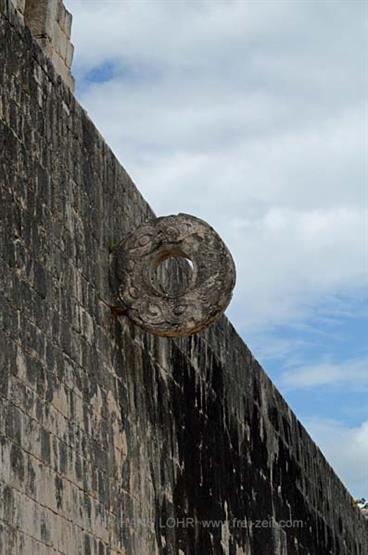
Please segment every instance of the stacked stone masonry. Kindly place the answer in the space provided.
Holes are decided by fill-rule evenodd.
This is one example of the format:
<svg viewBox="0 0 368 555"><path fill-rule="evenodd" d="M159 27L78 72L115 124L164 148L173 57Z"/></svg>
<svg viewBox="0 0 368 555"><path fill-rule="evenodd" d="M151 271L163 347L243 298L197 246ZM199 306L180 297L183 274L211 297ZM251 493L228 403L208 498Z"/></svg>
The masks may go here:
<svg viewBox="0 0 368 555"><path fill-rule="evenodd" d="M137 225L154 214L26 27L9 0L0 0L0 461L0 555L47 555L368 555L367 522L327 462L225 317L201 334L183 339L158 338L144 333L124 318L117 319L107 305L113 293L109 280L110 246Z"/></svg>
<svg viewBox="0 0 368 555"><path fill-rule="evenodd" d="M62 0L11 0L20 18L30 29L34 37L38 42L52 62L56 70L70 89L74 91L74 79L71 73L71 67L74 49L71 43L71 34L72 16L65 7Z"/></svg>

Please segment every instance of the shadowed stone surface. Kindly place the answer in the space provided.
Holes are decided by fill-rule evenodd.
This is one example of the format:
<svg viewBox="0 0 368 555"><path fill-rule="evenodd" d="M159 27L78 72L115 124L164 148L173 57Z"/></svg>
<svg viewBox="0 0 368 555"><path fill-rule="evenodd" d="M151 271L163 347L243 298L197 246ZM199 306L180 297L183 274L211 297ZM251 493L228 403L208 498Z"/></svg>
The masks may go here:
<svg viewBox="0 0 368 555"><path fill-rule="evenodd" d="M135 323L147 331L159 336L186 336L197 333L219 318L229 304L235 283L235 266L230 253L217 233L203 220L187 214L180 214L176 216L160 217L141 225L115 249L113 269L120 285L117 300L124 313ZM189 260L192 266L186 287L172 291L162 286L157 275L157 270L161 262L175 257ZM179 272L177 282L182 282L182 277ZM170 272L171 268L165 268Z"/></svg>
<svg viewBox="0 0 368 555"><path fill-rule="evenodd" d="M322 455L225 317L202 333L189 338L169 339L148 335L125 319L115 319L106 303L114 293L109 284L110 244L123 238L137 225L155 216L86 115L6 1L0 0L0 445L0 555L58 554L71 555L364 555L368 554L367 522Z"/></svg>

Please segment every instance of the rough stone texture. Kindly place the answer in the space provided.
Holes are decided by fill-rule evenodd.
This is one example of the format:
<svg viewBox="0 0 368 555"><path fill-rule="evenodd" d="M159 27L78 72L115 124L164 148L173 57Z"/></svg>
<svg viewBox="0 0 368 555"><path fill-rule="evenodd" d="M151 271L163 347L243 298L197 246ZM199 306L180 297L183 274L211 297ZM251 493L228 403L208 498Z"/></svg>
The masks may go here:
<svg viewBox="0 0 368 555"><path fill-rule="evenodd" d="M211 226L199 218L186 214L180 214L156 218L140 225L114 249L111 277L113 289L118 289L117 303L131 320L145 330L156 335L169 337L186 336L202 331L221 316L230 302L235 282L235 267L231 254L222 240ZM174 291L159 279L159 268L164 261L170 262L177 258L178 274L177 284L184 286ZM180 266L190 261L192 267L187 274L188 278L184 285L185 266L180 275ZM166 274L175 276L171 267L166 267Z"/></svg>
<svg viewBox="0 0 368 555"><path fill-rule="evenodd" d="M0 0L0 501L0 555L64 554L69 555L265 555L273 554L364 555L368 553L367 522L328 464L225 317L199 336L174 340L147 335L125 319L116 319L105 302L111 294L108 276L110 241L119 241L135 225L154 215L77 102L7 2ZM290 527L281 521L291 519L303 524Z"/></svg>
<svg viewBox="0 0 368 555"><path fill-rule="evenodd" d="M46 54L52 61L56 70L61 76L68 87L73 91L74 89L74 79L71 73L71 67L73 55L73 46L70 40L72 19L71 15L65 7L62 0L7 0L12 2L22 22L25 22L40 45Z"/></svg>

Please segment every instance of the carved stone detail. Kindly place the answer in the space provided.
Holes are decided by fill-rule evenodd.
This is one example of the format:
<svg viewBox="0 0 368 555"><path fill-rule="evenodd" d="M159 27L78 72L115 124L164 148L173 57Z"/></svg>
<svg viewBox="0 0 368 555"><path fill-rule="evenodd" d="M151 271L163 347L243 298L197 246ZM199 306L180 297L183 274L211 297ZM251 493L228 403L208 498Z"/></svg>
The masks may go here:
<svg viewBox="0 0 368 555"><path fill-rule="evenodd" d="M119 286L117 297L117 304L133 322L154 335L173 337L191 335L201 331L220 317L230 302L235 282L235 266L230 252L214 229L201 219L187 214L179 214L155 219L141 225L114 249L115 271ZM192 273L188 287L177 293L167 292L160 288L155 279L157 268L163 261L172 257L181 257L192 262Z"/></svg>

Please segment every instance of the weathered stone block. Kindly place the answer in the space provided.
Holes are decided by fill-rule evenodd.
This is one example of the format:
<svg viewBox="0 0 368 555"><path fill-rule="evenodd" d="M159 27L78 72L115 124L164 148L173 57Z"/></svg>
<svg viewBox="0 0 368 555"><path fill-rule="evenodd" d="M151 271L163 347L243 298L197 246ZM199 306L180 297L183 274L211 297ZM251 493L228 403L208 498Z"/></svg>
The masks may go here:
<svg viewBox="0 0 368 555"><path fill-rule="evenodd" d="M66 48L65 59L65 63L67 67L71 67L73 58L74 50L74 45L69 42L67 42Z"/></svg>
<svg viewBox="0 0 368 555"><path fill-rule="evenodd" d="M54 27L53 47L65 63L66 53L69 42L65 34L58 24L56 23Z"/></svg>
<svg viewBox="0 0 368 555"><path fill-rule="evenodd" d="M70 38L71 34L72 20L72 15L68 10L64 8L64 22L63 29L68 38Z"/></svg>
<svg viewBox="0 0 368 555"><path fill-rule="evenodd" d="M26 0L1 0L4 6L1 10L8 13L8 17L13 17L13 13L7 2L13 2L11 5L16 7L23 22L23 14L25 23L30 29L33 36L50 59L54 62L58 60L54 56L55 50L66 64L65 68L57 62L55 67L69 88L74 89L74 80L70 72L70 67L72 59L72 51L70 43L71 24L72 20L70 13L65 9L62 0Z"/></svg>
<svg viewBox="0 0 368 555"><path fill-rule="evenodd" d="M23 15L24 13L25 8L26 0L11 0L16 9Z"/></svg>

